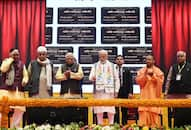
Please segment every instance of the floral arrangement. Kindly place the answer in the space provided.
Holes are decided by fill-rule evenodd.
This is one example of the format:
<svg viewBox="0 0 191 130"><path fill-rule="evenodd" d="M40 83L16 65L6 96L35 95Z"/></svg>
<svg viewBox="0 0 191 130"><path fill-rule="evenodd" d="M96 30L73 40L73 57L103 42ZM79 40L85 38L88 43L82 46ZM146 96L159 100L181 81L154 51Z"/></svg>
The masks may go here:
<svg viewBox="0 0 191 130"><path fill-rule="evenodd" d="M122 127L118 124L109 125L103 126L94 124L90 126L81 126L85 124L82 122L77 123L75 122L71 122L71 123L67 125L65 124L61 124L63 125L58 124L54 126L49 124L45 124L38 126L35 123L33 124L28 125L23 128L0 128L0 130L166 130L168 129L162 128L150 128L146 126L142 127L140 127L136 124L127 125ZM178 128L177 127L173 128L169 128L168 130L191 130L191 125L188 125Z"/></svg>
<svg viewBox="0 0 191 130"><path fill-rule="evenodd" d="M188 125L183 127L185 127L185 130L191 130L191 125Z"/></svg>
<svg viewBox="0 0 191 130"><path fill-rule="evenodd" d="M119 124L115 123L116 124L103 126L94 124L90 126L86 126L81 128L81 130L121 130L121 128Z"/></svg>

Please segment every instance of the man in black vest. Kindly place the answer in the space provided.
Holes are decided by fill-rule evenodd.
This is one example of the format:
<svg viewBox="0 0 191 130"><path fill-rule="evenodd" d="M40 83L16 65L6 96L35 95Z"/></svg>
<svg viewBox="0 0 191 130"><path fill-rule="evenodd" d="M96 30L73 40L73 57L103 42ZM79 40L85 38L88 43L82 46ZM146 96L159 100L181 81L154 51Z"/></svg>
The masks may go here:
<svg viewBox="0 0 191 130"><path fill-rule="evenodd" d="M167 81L165 87L165 95L167 95L167 98L190 98L191 96L191 64L186 61L186 53L183 51L178 51L177 54L177 63L172 65L170 69L167 77ZM191 109L187 108L175 108L174 110L173 108L174 120L174 124L179 127L185 125L191 124Z"/></svg>
<svg viewBox="0 0 191 130"><path fill-rule="evenodd" d="M68 52L65 56L65 64L61 65L58 70L56 74L56 79L60 81L61 81L61 88L60 95L65 97L69 96L74 96L81 97L82 92L81 85L81 81L84 75L83 76L83 72L81 66L78 64L77 63L73 54L74 53Z"/></svg>
<svg viewBox="0 0 191 130"><path fill-rule="evenodd" d="M28 86L29 92L29 96L35 98L50 98L48 97L52 96L52 91L53 73L53 65L49 59L47 57L47 51L46 47L42 46L39 46L37 49L37 59L31 62L28 67L29 77L29 82Z"/></svg>
<svg viewBox="0 0 191 130"><path fill-rule="evenodd" d="M119 74L120 83L120 87L118 95L118 98L131 98L133 94L133 88L132 75L129 70L128 68L124 68L123 66L124 62L123 56L122 55L118 55L116 58L115 62L116 64L116 68ZM122 124L125 125L127 124L127 108L122 107L121 109L122 115ZM116 109L115 122L119 123L119 108L117 107Z"/></svg>

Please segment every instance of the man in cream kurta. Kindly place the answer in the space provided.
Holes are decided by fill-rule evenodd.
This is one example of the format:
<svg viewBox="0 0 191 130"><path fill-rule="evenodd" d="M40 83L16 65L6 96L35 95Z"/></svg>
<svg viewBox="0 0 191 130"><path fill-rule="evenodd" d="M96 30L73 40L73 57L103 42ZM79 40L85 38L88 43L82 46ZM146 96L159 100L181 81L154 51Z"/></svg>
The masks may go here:
<svg viewBox="0 0 191 130"><path fill-rule="evenodd" d="M120 86L119 83L118 73L117 73L115 68L114 70L114 64L109 61L108 60L108 52L104 50L100 50L102 51L99 51L99 61L96 63L94 65L91 70L90 74L89 79L94 82L94 98L103 99L112 99L116 97ZM99 124L103 124L103 113L106 112L107 112L110 124L113 124L114 120L115 108L114 106L110 107L102 106L100 107L94 107L94 113L96 113L97 117L97 123Z"/></svg>
<svg viewBox="0 0 191 130"><path fill-rule="evenodd" d="M141 91L140 94L140 99L160 99L162 95L162 87L164 79L164 75L162 71L157 67L154 64L154 59L152 55L148 55L146 58L146 67L141 68L137 73L136 80L136 81L140 86ZM138 108L139 114L139 125L143 126L144 125L151 127L160 127L160 118L159 114L161 114L161 108L157 107L140 107Z"/></svg>

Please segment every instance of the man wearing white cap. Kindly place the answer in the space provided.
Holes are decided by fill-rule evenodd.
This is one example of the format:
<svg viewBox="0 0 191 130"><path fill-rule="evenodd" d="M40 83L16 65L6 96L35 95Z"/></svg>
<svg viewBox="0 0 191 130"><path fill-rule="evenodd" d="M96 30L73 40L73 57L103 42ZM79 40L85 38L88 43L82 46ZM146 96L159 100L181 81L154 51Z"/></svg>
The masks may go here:
<svg viewBox="0 0 191 130"><path fill-rule="evenodd" d="M50 92L52 87L53 71L53 66L50 61L47 57L47 51L46 47L42 46L39 46L37 49L37 51L38 55L36 60L32 61L29 65L28 69L29 75L29 96L35 98L48 98L52 95L51 94Z"/></svg>

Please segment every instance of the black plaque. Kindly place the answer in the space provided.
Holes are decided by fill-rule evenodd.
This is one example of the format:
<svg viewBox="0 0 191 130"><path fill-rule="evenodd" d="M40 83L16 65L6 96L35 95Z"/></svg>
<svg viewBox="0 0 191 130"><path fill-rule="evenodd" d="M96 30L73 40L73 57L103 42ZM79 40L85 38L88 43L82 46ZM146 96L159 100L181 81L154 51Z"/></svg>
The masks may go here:
<svg viewBox="0 0 191 130"><path fill-rule="evenodd" d="M94 27L58 27L57 43L58 42L60 44L76 44L74 43L83 44L92 44L96 43L96 28Z"/></svg>
<svg viewBox="0 0 191 130"><path fill-rule="evenodd" d="M126 64L145 64L145 58L148 54L152 54L152 47L123 47L123 51L122 49L124 58Z"/></svg>
<svg viewBox="0 0 191 130"><path fill-rule="evenodd" d="M151 16L152 8L150 7L146 7L144 8L145 14L144 12L145 16L145 23L147 24L151 24Z"/></svg>
<svg viewBox="0 0 191 130"><path fill-rule="evenodd" d="M92 81L89 80L89 76L91 69L91 67L82 67L84 75L83 80L83 84L92 84Z"/></svg>
<svg viewBox="0 0 191 130"><path fill-rule="evenodd" d="M48 53L47 51L48 55L48 59L49 58L52 63L53 61L53 64L61 64L65 63L65 54L68 52L73 52L73 48L71 47L62 47L56 46L58 47L47 47Z"/></svg>
<svg viewBox="0 0 191 130"><path fill-rule="evenodd" d="M139 7L103 7L101 10L101 20L102 24L139 24L140 22L140 14Z"/></svg>
<svg viewBox="0 0 191 130"><path fill-rule="evenodd" d="M46 8L46 24L52 24L53 22L53 8Z"/></svg>
<svg viewBox="0 0 191 130"><path fill-rule="evenodd" d="M140 27L102 27L101 30L101 42L104 44L122 44L120 43L125 44L136 44L140 43Z"/></svg>
<svg viewBox="0 0 191 130"><path fill-rule="evenodd" d="M114 62L115 58L117 54L117 47L80 47L79 50L79 63L84 64L92 64L98 61L98 51L102 49L107 50L108 52L108 59L112 62Z"/></svg>
<svg viewBox="0 0 191 130"><path fill-rule="evenodd" d="M92 7L82 7L76 8L72 7L74 8L58 8L58 23L61 24L95 24L96 22L96 8Z"/></svg>
<svg viewBox="0 0 191 130"><path fill-rule="evenodd" d="M152 42L152 27L145 27L145 43L147 44L151 44Z"/></svg>
<svg viewBox="0 0 191 130"><path fill-rule="evenodd" d="M52 27L46 27L46 37L45 35L46 40L46 44L51 44L52 42Z"/></svg>

